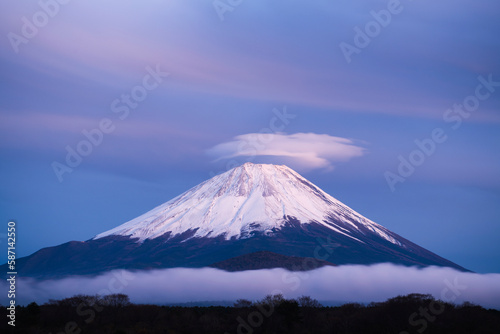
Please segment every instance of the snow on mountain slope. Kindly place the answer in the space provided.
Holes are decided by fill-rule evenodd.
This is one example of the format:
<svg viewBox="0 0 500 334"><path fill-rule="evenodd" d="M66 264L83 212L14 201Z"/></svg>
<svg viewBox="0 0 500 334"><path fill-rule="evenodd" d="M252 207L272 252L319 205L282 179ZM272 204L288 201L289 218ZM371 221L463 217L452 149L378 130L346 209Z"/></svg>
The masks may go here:
<svg viewBox="0 0 500 334"><path fill-rule="evenodd" d="M212 237L223 236L227 239L234 238L248 238L255 232L271 233L272 228L281 228L286 222L288 217L293 217L303 224L317 223L323 225L336 232L363 243L357 236L365 234L367 230L396 245L402 245L394 234L385 228L365 218L323 191L291 169L285 166L246 163L229 171L204 182L175 198L128 222L94 237L96 239L112 235L126 236L137 239L141 242L147 239L154 239L171 231L171 237L192 230L197 230L193 237ZM341 220L342 224L337 224L333 222Z"/></svg>

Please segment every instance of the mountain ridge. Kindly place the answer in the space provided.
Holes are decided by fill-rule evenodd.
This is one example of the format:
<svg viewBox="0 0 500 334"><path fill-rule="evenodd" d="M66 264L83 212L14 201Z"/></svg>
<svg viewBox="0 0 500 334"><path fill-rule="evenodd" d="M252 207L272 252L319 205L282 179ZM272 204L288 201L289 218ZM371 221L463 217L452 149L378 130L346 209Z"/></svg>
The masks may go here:
<svg viewBox="0 0 500 334"><path fill-rule="evenodd" d="M83 242L69 242L58 246L45 248L27 257L18 259L17 266L20 275L43 278L70 275L91 275L114 269L144 270L179 267L196 268L210 266L217 263L229 264L228 269L247 270L261 266L255 257L240 257L253 253L265 251L273 253L283 261L270 261L278 267L286 267L286 262L294 258L314 258L339 265L350 264L370 264L386 262L411 266L444 266L466 271L466 269L419 246L363 216L334 198L286 166L258 165L247 163L203 182L171 200L136 218ZM245 266L230 261L239 258L249 262Z"/></svg>
<svg viewBox="0 0 500 334"><path fill-rule="evenodd" d="M199 228L193 237L214 237L224 234L226 239L243 237L253 231L263 231L281 226L285 223L287 215L293 217L305 224L312 222L323 224L338 233L345 234L345 227L333 225L324 219L346 217L346 221L356 229L360 229L355 223L361 224L393 243L398 243L389 230L363 216L323 191L287 166L246 163L227 172L214 177L192 188L184 193L136 218L117 227L97 235L92 239L97 239L111 235L121 235L137 238L141 241L158 237L170 232L174 235ZM347 233L346 236L356 239L354 235Z"/></svg>
<svg viewBox="0 0 500 334"><path fill-rule="evenodd" d="M252 270L269 269L280 267L292 271L306 271L316 269L325 266L335 266L335 264L322 260L311 257L306 257L288 256L268 251L259 251L250 253L238 256L214 263L209 266L210 267L231 272L238 271Z"/></svg>

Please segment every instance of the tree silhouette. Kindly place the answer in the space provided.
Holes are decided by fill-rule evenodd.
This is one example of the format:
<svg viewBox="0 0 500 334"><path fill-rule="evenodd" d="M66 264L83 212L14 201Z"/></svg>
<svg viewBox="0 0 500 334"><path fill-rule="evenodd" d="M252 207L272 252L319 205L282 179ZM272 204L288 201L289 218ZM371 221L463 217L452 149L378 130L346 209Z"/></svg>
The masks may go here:
<svg viewBox="0 0 500 334"><path fill-rule="evenodd" d="M239 299L234 303L233 307L237 308L241 308L250 307L254 304L249 300L245 299Z"/></svg>
<svg viewBox="0 0 500 334"><path fill-rule="evenodd" d="M309 296L305 296L303 295L297 299L298 305L301 307L318 308L323 306L315 299L313 299Z"/></svg>
<svg viewBox="0 0 500 334"><path fill-rule="evenodd" d="M123 294L115 294L104 296L78 295L60 300L53 300L41 306L35 303L16 308L19 317L15 330L20 333L61 333L61 332L106 334L137 333L240 333L312 333L316 334L329 333L347 334L368 333L423 333L427 334L444 333L464 334L475 333L497 333L500 326L500 310L487 310L480 306L466 302L459 306L435 300L431 295L413 294L392 298L384 302L371 303L367 306L355 303L351 303L336 307L322 307L318 301L307 296L300 296L297 300L284 298L283 295L269 295L255 303L245 299L237 300L233 307L174 307L154 305L139 305L131 304L128 296ZM436 310L439 304L443 306L443 313L429 313L432 317L420 315L421 310ZM12 329L5 321L0 323L0 333L10 333Z"/></svg>

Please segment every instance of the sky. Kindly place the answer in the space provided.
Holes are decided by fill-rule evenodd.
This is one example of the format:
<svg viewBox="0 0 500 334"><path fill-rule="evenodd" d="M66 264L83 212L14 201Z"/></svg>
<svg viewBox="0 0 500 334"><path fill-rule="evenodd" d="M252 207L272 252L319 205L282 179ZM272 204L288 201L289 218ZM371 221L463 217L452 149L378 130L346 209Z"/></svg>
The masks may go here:
<svg viewBox="0 0 500 334"><path fill-rule="evenodd" d="M86 240L136 217L217 174L245 162L285 164L361 214L425 248L477 273L500 273L500 157L497 150L500 139L500 20L500 2L487 0L298 1L150 0L139 1L27 0L0 3L0 197L0 240L5 247L8 220L17 222L17 256L26 256L40 249L73 240Z"/></svg>

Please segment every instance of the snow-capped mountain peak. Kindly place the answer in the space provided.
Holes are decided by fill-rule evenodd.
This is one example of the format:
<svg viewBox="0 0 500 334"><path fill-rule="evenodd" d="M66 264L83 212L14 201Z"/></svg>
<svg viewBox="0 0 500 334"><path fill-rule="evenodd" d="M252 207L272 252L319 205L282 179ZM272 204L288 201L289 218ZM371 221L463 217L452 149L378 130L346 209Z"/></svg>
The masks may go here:
<svg viewBox="0 0 500 334"><path fill-rule="evenodd" d="M245 163L198 185L177 197L130 221L106 232L97 235L94 239L115 235L137 238L139 242L149 239L154 239L169 233L171 237L190 231L196 232L192 237L215 237L222 236L226 239L241 239L251 237L255 232L272 233L272 229L279 229L292 218L303 224L320 224L336 232L362 243L360 236L372 233L396 245L402 245L395 234L362 216L323 191L291 169L285 166Z"/></svg>
<svg viewBox="0 0 500 334"><path fill-rule="evenodd" d="M462 270L466 269L427 250L369 220L338 201L286 166L264 165L247 163L206 181L175 198L128 222L84 242L75 241L43 249L16 262L25 276L32 277L52 277L59 275L94 274L114 269L149 269L183 267L199 268L208 266L233 271L273 268L286 268L290 270L311 270L323 265L366 264L390 262L405 265L427 266L431 265L446 266Z"/></svg>

